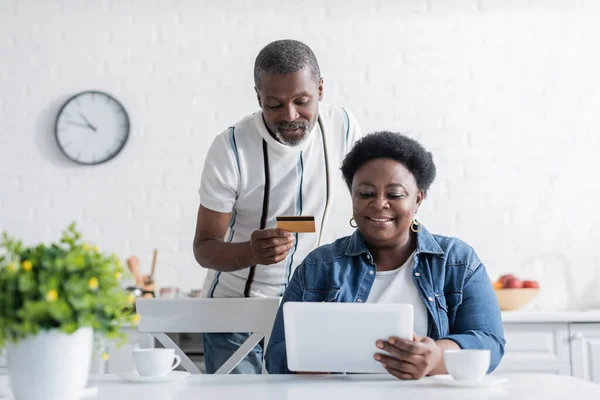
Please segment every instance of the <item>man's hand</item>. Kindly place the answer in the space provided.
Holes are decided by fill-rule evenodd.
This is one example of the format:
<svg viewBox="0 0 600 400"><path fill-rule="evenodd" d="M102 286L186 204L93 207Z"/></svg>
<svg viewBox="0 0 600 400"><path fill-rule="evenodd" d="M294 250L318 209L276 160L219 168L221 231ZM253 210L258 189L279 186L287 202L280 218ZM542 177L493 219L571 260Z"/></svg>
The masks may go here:
<svg viewBox="0 0 600 400"><path fill-rule="evenodd" d="M250 243L250 247L255 264L261 264L266 265L275 264L285 259L289 251L292 247L294 243L294 236L290 232L280 229L267 229L263 230L257 230L252 233Z"/></svg>
<svg viewBox="0 0 600 400"><path fill-rule="evenodd" d="M413 341L392 337L386 341L378 340L375 346L391 354L375 353L374 358L381 362L388 372L399 379L408 380L414 380L419 379L429 374L437 367L442 360L442 350L433 339L426 337L419 338L413 333Z"/></svg>

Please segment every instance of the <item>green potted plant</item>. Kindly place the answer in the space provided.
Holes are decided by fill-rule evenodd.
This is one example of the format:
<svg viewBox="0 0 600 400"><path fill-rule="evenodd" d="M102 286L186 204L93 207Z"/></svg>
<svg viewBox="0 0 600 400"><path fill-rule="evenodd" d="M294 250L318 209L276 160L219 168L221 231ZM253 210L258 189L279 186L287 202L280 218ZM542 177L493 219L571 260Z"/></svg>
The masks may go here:
<svg viewBox="0 0 600 400"><path fill-rule="evenodd" d="M93 349L94 335L124 342L125 336L121 331L123 324L136 325L140 317L133 312L134 296L120 287L119 278L124 271L117 256L103 253L97 247L83 241L74 224L70 224L57 243L28 246L4 232L0 238L0 348L7 346L8 370L13 393L18 400L38 399L57 400L79 399L87 381Z"/></svg>

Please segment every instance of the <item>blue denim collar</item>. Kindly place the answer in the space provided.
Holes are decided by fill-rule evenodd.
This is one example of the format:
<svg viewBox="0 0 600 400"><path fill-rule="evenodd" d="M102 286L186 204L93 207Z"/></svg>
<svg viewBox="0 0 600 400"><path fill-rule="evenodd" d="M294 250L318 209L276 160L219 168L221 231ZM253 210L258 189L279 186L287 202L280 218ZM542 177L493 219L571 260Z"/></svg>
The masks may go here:
<svg viewBox="0 0 600 400"><path fill-rule="evenodd" d="M416 254L423 253L439 255L443 255L444 252L437 242L432 234L421 224L421 228L417 234L417 243ZM357 256L366 253L370 253L364 238L358 227L348 240L348 246L344 255L351 256Z"/></svg>

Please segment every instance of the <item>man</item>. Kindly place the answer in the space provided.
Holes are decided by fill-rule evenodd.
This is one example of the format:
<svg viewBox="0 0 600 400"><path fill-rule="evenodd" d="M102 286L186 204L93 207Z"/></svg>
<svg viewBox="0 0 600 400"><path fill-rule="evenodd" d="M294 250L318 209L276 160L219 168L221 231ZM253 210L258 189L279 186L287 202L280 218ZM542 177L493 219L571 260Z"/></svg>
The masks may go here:
<svg viewBox="0 0 600 400"><path fill-rule="evenodd" d="M307 45L293 40L280 40L269 44L261 50L255 61L254 74L255 90L261 110L244 118L217 136L209 149L202 174L200 189L200 204L194 241L194 255L199 264L209 269L201 295L210 298L263 297L281 296L296 266L318 245L329 242L347 233L337 227L346 225L352 213L337 197L346 192L339 168L343 159L360 135L360 129L353 116L341 107L319 104L323 96L323 82L315 55ZM250 335L246 333L216 334L203 334L206 373L214 373ZM316 233L292 233L277 228L276 216L315 216ZM260 373L262 368L262 346L258 345L235 369L233 373Z"/></svg>

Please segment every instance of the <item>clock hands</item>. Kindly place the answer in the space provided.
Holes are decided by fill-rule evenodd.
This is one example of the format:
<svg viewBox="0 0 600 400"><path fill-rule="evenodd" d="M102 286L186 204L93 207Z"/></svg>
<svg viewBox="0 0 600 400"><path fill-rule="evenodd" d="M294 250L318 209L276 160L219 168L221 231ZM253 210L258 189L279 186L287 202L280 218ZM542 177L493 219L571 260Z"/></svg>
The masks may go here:
<svg viewBox="0 0 600 400"><path fill-rule="evenodd" d="M89 122L85 116L81 113L80 114L80 115L90 129L92 129L95 133L97 130L97 128Z"/></svg>
<svg viewBox="0 0 600 400"><path fill-rule="evenodd" d="M82 123L75 121L68 121L70 120L64 122L66 123L90 129L92 128L87 124Z"/></svg>
<svg viewBox="0 0 600 400"><path fill-rule="evenodd" d="M85 122L86 123L80 123L82 122L68 120L64 122L66 123L90 129L95 132L97 132L97 130L96 126L92 125L82 113L80 113L80 115Z"/></svg>

